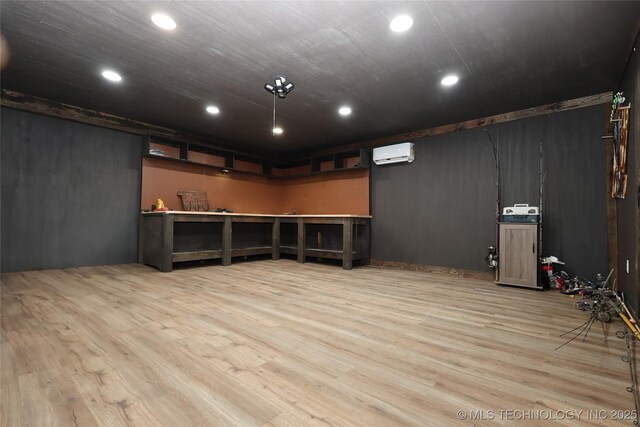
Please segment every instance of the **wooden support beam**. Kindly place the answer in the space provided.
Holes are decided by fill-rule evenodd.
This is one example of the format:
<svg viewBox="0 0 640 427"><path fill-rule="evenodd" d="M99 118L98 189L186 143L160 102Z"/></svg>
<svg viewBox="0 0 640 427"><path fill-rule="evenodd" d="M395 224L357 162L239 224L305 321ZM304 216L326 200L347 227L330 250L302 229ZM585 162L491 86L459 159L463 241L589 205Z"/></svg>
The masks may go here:
<svg viewBox="0 0 640 427"><path fill-rule="evenodd" d="M358 142L351 144L303 153L288 158L289 162L304 158L325 156L341 152L358 150L368 148L373 148L381 146L409 141L413 142L422 138L464 130L471 129L532 117L608 103L612 102L612 94L608 92L544 105L467 121L418 130L365 141Z"/></svg>
<svg viewBox="0 0 640 427"><path fill-rule="evenodd" d="M227 266L231 264L232 236L232 221L230 216L225 216L224 220L223 229L223 246L222 265Z"/></svg>
<svg viewBox="0 0 640 427"><path fill-rule="evenodd" d="M285 164L304 161L313 158L331 156L335 154L377 147L407 141L413 141L431 136L487 126L500 123L596 105L610 103L612 99L612 93L603 93L579 98L462 122L413 131L324 149L290 155L276 154L228 143L151 124L79 107L47 100L13 91L1 89L0 105L7 107L119 130L136 134L147 135L204 145L262 160Z"/></svg>
<svg viewBox="0 0 640 427"><path fill-rule="evenodd" d="M305 224L303 218L299 217L297 220L297 261L300 263L304 263L306 259L305 255L306 247L306 243Z"/></svg>
<svg viewBox="0 0 640 427"><path fill-rule="evenodd" d="M353 252L353 218L342 218L343 230L343 251L342 255L343 263L343 269L352 270Z"/></svg>
<svg viewBox="0 0 640 427"><path fill-rule="evenodd" d="M272 229L272 260L276 260L280 259L280 219L276 218L273 224Z"/></svg>
<svg viewBox="0 0 640 427"><path fill-rule="evenodd" d="M248 156L262 160L273 160L270 153L240 146L236 144L204 137L199 135L182 132L168 128L92 110L53 101L8 90L1 89L0 105L5 107L32 112L49 116L122 131L135 134L154 136L178 141L195 143Z"/></svg>
<svg viewBox="0 0 640 427"><path fill-rule="evenodd" d="M174 233L174 216L166 215L162 217L163 230L161 238L162 250L162 256L161 263L159 267L159 271L168 272L172 271L173 259L173 247L174 243L173 239Z"/></svg>

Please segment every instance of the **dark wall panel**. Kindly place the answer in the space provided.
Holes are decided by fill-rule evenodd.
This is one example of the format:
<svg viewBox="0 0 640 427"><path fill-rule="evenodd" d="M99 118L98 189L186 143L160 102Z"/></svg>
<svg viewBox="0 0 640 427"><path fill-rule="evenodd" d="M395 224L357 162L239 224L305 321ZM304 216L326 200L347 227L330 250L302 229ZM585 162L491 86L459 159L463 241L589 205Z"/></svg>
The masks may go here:
<svg viewBox="0 0 640 427"><path fill-rule="evenodd" d="M93 265L136 262L141 170L141 137L120 132L6 108L2 108L0 149L1 157L1 268L3 272Z"/></svg>
<svg viewBox="0 0 640 427"><path fill-rule="evenodd" d="M572 274L594 279L598 272L606 275L608 250L606 205L607 201L606 146L601 137L606 133L607 105L569 111L553 115L549 119L547 137L544 144L545 174L543 213L543 247L546 254L554 254L567 263L567 270Z"/></svg>
<svg viewBox="0 0 640 427"><path fill-rule="evenodd" d="M426 139L416 144L416 160L412 163L372 167L372 257L378 259L482 270L486 247L494 241L495 230L492 226L495 208L495 171L491 146L488 138L482 130L478 129Z"/></svg>
<svg viewBox="0 0 640 427"><path fill-rule="evenodd" d="M416 142L416 159L414 163L372 167L372 257L378 259L485 271L489 271L484 260L487 246L496 244L495 229L495 165L491 145L487 133L491 134L498 146L501 171L500 177L501 207L523 202L538 207L540 198L539 183L540 142L543 141L543 160L545 175L544 198L544 254L552 254L567 261L569 273L592 277L597 272L606 270L607 244L604 147L600 138L604 131L606 108L602 106L587 108L489 126L486 132L481 129L468 130L429 138Z"/></svg>
<svg viewBox="0 0 640 427"><path fill-rule="evenodd" d="M640 69L639 65L640 43L636 38L635 49L632 53L619 90L623 91L627 101L625 105L631 104L628 140L627 170L628 174L627 193L625 199L617 200L616 207L617 214L618 256L618 276L620 283L620 289L624 291L631 306L638 312L640 295L640 180L639 174L640 166ZM629 263L629 271L627 272L627 259Z"/></svg>
<svg viewBox="0 0 640 427"><path fill-rule="evenodd" d="M539 206L539 178L540 142L545 133L546 117L536 117L531 119L507 122L490 128L496 134L499 147L499 152L501 172L501 206L512 206L517 203L527 203L533 206Z"/></svg>

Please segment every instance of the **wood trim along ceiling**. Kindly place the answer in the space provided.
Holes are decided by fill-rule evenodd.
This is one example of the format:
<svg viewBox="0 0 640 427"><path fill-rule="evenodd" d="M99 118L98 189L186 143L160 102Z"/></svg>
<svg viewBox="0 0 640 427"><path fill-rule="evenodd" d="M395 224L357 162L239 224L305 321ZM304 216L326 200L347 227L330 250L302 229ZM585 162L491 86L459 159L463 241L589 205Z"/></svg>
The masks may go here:
<svg viewBox="0 0 640 427"><path fill-rule="evenodd" d="M415 142L417 140L422 138L464 130L477 128L491 125L506 122L553 113L609 103L612 101L612 92L598 94L515 111L462 122L445 125L398 134L372 140L360 142L339 147L339 151L348 151L366 148L373 148L385 145L409 141ZM335 147L330 149L315 151L306 155L315 157L329 154L338 151Z"/></svg>
<svg viewBox="0 0 640 427"><path fill-rule="evenodd" d="M475 128L563 111L603 104L611 102L613 93L607 92L583 97L477 119L398 134L372 140L362 141L346 145L293 155L281 155L257 152L253 150L233 145L232 151L238 153L281 162L293 161L365 148L371 148L410 140L414 141L421 138ZM148 134L183 141L203 143L219 148L230 150L229 144L197 135L193 135L154 125L95 111L89 110L12 91L2 89L0 100L1 106L43 114L142 135Z"/></svg>
<svg viewBox="0 0 640 427"><path fill-rule="evenodd" d="M140 135L149 135L184 142L193 142L235 152L236 153L269 160L269 153L232 144L212 138L183 132L131 119L61 103L13 91L1 89L0 105L6 107L84 123Z"/></svg>

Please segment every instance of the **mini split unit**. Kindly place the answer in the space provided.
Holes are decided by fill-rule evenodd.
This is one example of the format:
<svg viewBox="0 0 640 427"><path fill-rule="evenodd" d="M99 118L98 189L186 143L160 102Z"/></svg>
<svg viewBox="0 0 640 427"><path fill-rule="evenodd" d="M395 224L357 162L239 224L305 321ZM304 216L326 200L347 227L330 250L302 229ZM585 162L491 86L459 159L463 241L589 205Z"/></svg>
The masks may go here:
<svg viewBox="0 0 640 427"><path fill-rule="evenodd" d="M403 162L413 162L415 158L415 152L414 143L408 142L384 147L374 148L373 153L373 160L376 165L380 165Z"/></svg>

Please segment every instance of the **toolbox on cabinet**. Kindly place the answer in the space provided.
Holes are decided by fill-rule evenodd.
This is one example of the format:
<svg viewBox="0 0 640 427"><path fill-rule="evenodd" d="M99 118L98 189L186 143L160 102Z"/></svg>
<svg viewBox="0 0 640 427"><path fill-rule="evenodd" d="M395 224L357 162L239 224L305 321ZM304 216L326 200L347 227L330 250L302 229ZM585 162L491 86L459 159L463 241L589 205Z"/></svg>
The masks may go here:
<svg viewBox="0 0 640 427"><path fill-rule="evenodd" d="M527 204L514 204L514 206L510 207L503 208L502 218L502 222L515 223L539 223L539 207L530 206Z"/></svg>

